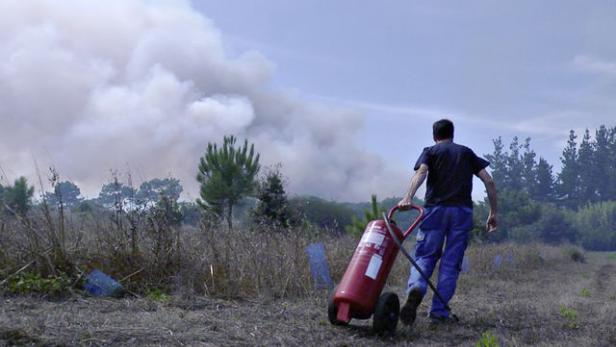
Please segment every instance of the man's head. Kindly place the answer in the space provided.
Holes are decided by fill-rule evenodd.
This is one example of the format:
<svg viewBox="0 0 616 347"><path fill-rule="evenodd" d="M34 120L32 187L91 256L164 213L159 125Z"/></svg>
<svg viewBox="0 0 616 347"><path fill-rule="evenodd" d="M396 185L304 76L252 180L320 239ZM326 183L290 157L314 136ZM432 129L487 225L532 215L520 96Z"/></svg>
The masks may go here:
<svg viewBox="0 0 616 347"><path fill-rule="evenodd" d="M453 122L447 119L443 119L436 121L433 125L433 137L435 142L443 140L453 140L454 134L454 127Z"/></svg>

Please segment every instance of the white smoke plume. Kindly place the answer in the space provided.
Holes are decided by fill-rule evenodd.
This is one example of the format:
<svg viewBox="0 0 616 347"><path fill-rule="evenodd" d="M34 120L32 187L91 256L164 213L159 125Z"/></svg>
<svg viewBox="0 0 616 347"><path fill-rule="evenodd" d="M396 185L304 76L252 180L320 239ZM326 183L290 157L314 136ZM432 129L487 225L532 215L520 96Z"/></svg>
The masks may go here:
<svg viewBox="0 0 616 347"><path fill-rule="evenodd" d="M291 193L308 194L344 200L367 200L371 193L378 192L382 197L401 193L405 178L400 172L386 168L378 156L362 149L357 143L363 117L354 111L309 102L271 85L272 64L257 52L248 52L238 57L230 57L224 52L221 34L206 16L192 8L190 2L174 1L117 0L101 1L3 0L0 5L0 164L11 180L20 174L35 179L34 157L40 167L55 166L63 176L76 182L87 195L95 196L103 183L110 179L110 169L124 170L129 167L136 181L171 175L180 179L191 199L197 195L196 169L198 160L209 142L220 142L224 134L234 134L255 143L265 165L281 163Z"/></svg>

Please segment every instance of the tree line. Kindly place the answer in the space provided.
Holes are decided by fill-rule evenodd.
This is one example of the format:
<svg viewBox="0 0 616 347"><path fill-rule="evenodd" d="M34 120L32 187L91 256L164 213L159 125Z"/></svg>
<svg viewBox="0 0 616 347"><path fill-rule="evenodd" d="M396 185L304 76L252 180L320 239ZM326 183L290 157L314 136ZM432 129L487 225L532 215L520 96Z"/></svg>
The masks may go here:
<svg viewBox="0 0 616 347"><path fill-rule="evenodd" d="M378 218L382 211L394 205L399 199L394 197L378 202L374 196L371 203L342 203L311 196L287 197L284 178L279 167L261 169L260 155L246 139L240 144L234 136L225 136L221 144L210 143L198 163L196 179L200 184L199 198L195 201L179 201L183 188L176 178L157 178L144 182L137 188L121 182L115 174L113 180L103 185L97 197L85 200L76 184L70 181L52 182L52 191L42 193L42 202L51 206L80 211L124 209L159 209L171 222L196 225L204 220L210 223L222 223L231 230L237 220L244 226L262 226L271 230L308 225L340 233L360 234L367 219ZM593 134L587 129L578 144L576 133L572 130L561 156L562 169L556 174L546 159L538 155L531 146L531 139L514 137L506 148L501 137L493 140L494 151L484 156L491 162L490 168L499 190L500 232L490 238L494 241L511 240L519 241L568 242L579 243L590 249L616 249L616 127L608 128L602 125ZM26 215L33 205L33 189L22 176L12 184L0 185L0 209L9 214ZM477 239L487 239L482 227L488 208L486 200L475 205L475 235Z"/></svg>
<svg viewBox="0 0 616 347"><path fill-rule="evenodd" d="M524 142L520 143L518 137L514 137L509 146L509 152L505 149L501 137L493 140L494 152L485 156L491 163L490 167L494 178L498 183L501 190L520 190L526 192L533 200L543 202L553 202L559 205L576 209L589 203L616 200L616 135L616 127L608 128L604 125L600 125L592 138L590 130L586 129L580 142L577 142L578 137L574 130L570 131L568 140L560 158L562 165L561 171L557 174L553 174L553 167L542 157L537 158L537 155L530 145L531 139L527 137Z"/></svg>
<svg viewBox="0 0 616 347"><path fill-rule="evenodd" d="M590 249L616 249L616 127L609 128L601 124L592 137L590 130L586 129L579 144L577 134L572 129L560 158L562 166L560 172L554 173L552 166L531 148L531 139L527 138L521 143L518 137L514 137L508 147L504 145L501 137L493 140L494 150L485 156L491 163L490 167L499 191L499 202L502 228L496 239L513 239L518 241L571 242L579 243ZM481 225L481 220L487 212L487 206L485 201L477 206L477 225ZM475 231L479 237L485 237L478 227Z"/></svg>

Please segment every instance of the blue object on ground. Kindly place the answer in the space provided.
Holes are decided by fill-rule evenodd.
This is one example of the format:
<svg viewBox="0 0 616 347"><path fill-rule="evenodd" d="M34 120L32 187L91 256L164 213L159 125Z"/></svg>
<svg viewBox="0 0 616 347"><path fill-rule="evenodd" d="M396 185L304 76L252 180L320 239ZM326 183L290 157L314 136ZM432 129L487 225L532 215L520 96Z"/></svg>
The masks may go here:
<svg viewBox="0 0 616 347"><path fill-rule="evenodd" d="M464 255L461 267L461 271L464 273L466 273L470 272L470 262L468 257Z"/></svg>
<svg viewBox="0 0 616 347"><path fill-rule="evenodd" d="M123 286L111 277L98 270L93 270L86 278L85 289L90 295L98 297L120 297L124 294L124 290Z"/></svg>
<svg viewBox="0 0 616 347"><path fill-rule="evenodd" d="M311 272L313 280L317 289L322 289L324 288L331 289L335 286L330 276L325 250L323 243L313 243L306 247L306 251L308 255L308 259L310 264Z"/></svg>
<svg viewBox="0 0 616 347"><path fill-rule="evenodd" d="M505 260L509 265L513 267L515 264L515 260L513 254L513 252L509 252L506 256Z"/></svg>
<svg viewBox="0 0 616 347"><path fill-rule="evenodd" d="M499 254L497 254L494 259L493 268L493 269L497 269L502 265L503 257Z"/></svg>

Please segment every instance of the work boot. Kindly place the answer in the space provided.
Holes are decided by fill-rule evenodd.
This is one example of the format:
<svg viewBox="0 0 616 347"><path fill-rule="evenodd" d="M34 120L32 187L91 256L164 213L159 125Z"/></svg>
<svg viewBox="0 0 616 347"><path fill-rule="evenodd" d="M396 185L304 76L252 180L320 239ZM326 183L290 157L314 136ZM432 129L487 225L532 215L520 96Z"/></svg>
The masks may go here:
<svg viewBox="0 0 616 347"><path fill-rule="evenodd" d="M456 323L458 322L458 318L454 315L455 316L443 316L437 315L431 312L429 315L430 320L432 324L451 324Z"/></svg>
<svg viewBox="0 0 616 347"><path fill-rule="evenodd" d="M419 288L413 288L409 293L407 300L400 312L400 318L402 323L409 326L413 324L416 318L416 311L422 300L423 296Z"/></svg>

